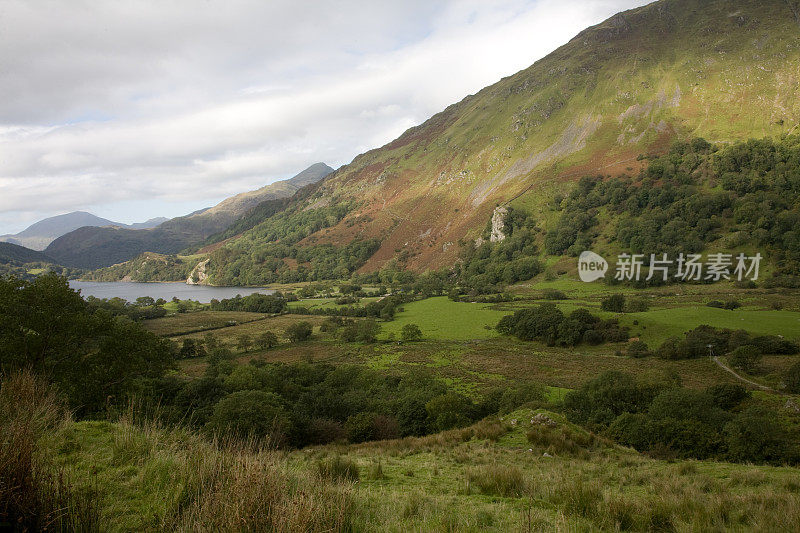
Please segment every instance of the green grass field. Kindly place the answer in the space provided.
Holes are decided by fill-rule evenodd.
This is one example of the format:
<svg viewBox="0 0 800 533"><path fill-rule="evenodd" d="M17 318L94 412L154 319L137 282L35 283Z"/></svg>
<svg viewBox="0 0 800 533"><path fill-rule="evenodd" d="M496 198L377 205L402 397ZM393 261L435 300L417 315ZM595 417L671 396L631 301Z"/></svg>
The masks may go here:
<svg viewBox="0 0 800 533"><path fill-rule="evenodd" d="M394 320L382 324L381 338L385 339L392 334L399 339L402 327L407 324L415 324L419 326L425 339L444 340L459 340L490 339L498 335L494 327L497 323L507 312L492 309L492 304L454 302L446 297L435 297L402 305L403 312L397 313Z"/></svg>

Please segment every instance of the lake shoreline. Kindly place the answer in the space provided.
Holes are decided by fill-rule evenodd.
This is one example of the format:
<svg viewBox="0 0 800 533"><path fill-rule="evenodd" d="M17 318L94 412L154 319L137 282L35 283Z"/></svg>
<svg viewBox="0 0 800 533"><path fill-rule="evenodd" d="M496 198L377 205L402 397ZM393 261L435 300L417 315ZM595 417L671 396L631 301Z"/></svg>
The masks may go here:
<svg viewBox="0 0 800 533"><path fill-rule="evenodd" d="M99 298L111 298L118 297L130 302L134 301L138 298L148 296L156 299L161 298L168 300L175 298L183 300L193 300L203 303L209 303L213 299L219 300L233 298L238 295L245 296L256 293L265 294L273 294L277 290L269 287L223 287L203 285L193 285L178 281L168 282L101 281L70 280L68 285L75 290L79 290L82 297L93 296Z"/></svg>

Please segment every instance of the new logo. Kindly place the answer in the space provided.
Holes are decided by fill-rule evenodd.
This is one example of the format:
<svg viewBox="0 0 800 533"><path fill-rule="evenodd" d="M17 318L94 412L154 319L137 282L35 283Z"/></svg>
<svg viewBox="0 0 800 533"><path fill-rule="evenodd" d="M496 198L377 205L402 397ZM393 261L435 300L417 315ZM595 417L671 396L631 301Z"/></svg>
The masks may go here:
<svg viewBox="0 0 800 533"><path fill-rule="evenodd" d="M578 271L580 278L583 282L593 282L604 277L608 269L608 262L602 256L590 251L585 251L580 254L578 261Z"/></svg>

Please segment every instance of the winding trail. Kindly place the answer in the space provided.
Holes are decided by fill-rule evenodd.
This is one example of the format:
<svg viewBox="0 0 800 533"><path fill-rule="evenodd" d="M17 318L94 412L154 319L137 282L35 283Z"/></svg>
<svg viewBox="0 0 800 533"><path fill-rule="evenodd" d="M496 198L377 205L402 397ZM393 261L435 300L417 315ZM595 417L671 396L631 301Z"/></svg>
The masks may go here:
<svg viewBox="0 0 800 533"><path fill-rule="evenodd" d="M758 388L764 390L777 393L777 391L767 386L758 383L748 379L741 376L723 362L720 360L719 356L713 356L712 359L718 366L738 379L742 381Z"/></svg>

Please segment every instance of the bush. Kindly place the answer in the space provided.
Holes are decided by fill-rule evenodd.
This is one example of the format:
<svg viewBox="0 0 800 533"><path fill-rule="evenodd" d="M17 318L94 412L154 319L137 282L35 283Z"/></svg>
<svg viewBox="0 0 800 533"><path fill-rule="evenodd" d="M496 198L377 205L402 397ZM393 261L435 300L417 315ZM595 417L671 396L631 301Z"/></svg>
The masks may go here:
<svg viewBox="0 0 800 533"><path fill-rule="evenodd" d="M414 324L407 324L402 327L401 336L402 340L407 342L418 341L422 339L422 334L421 330L418 325Z"/></svg>
<svg viewBox="0 0 800 533"><path fill-rule="evenodd" d="M620 294L615 294L603 299L601 303L601 309L605 311L614 312L619 313L624 312L626 300L624 295Z"/></svg>
<svg viewBox="0 0 800 533"><path fill-rule="evenodd" d="M261 349L270 349L278 345L278 339L275 333L270 331L268 331L261 334L256 340L257 346Z"/></svg>
<svg viewBox="0 0 800 533"><path fill-rule="evenodd" d="M647 345L644 341L636 340L629 343L627 349L627 355L636 358L641 358L646 357L651 354Z"/></svg>
<svg viewBox="0 0 800 533"><path fill-rule="evenodd" d="M797 444L790 441L776 414L758 406L754 406L737 415L724 429L729 458L734 461L768 463L778 463L786 461L795 462L798 457Z"/></svg>
<svg viewBox="0 0 800 533"><path fill-rule="evenodd" d="M474 405L470 399L458 393L451 391L436 397L426 403L425 408L432 426L435 430L442 431L469 424L472 420Z"/></svg>
<svg viewBox="0 0 800 533"><path fill-rule="evenodd" d="M246 334L242 334L237 337L237 348L245 352L249 351L253 344L252 336Z"/></svg>
<svg viewBox="0 0 800 533"><path fill-rule="evenodd" d="M670 360L682 359L682 353L681 340L674 337L670 337L663 342L656 351L656 355L660 358Z"/></svg>
<svg viewBox="0 0 800 533"><path fill-rule="evenodd" d="M751 396L747 390L742 385L722 383L710 387L705 391L712 399L715 406L727 411L736 407Z"/></svg>
<svg viewBox="0 0 800 533"><path fill-rule="evenodd" d="M376 341L380 328L376 321L372 319L367 319L351 323L344 327L341 333L341 338L346 342L360 342L371 343Z"/></svg>
<svg viewBox="0 0 800 533"><path fill-rule="evenodd" d="M793 393L800 393L800 362L797 362L789 368L784 376L784 383L787 391Z"/></svg>
<svg viewBox="0 0 800 533"><path fill-rule="evenodd" d="M746 346L741 346L732 351L728 357L728 360L732 367L736 368L748 373L752 373L756 370L757 366L761 359L761 353L755 346L745 345Z"/></svg>
<svg viewBox="0 0 800 533"><path fill-rule="evenodd" d="M207 432L220 436L232 435L241 438L266 438L274 445L283 445L290 430L288 417L280 406L280 399L274 394L256 390L247 390L233 393L219 401L215 407L212 415L206 426Z"/></svg>
<svg viewBox="0 0 800 533"><path fill-rule="evenodd" d="M800 349L797 343L784 339L778 336L760 336L752 339L750 343L761 351L761 353L767 354L784 355L792 355L797 354Z"/></svg>
<svg viewBox="0 0 800 533"><path fill-rule="evenodd" d="M549 288L542 291L542 298L549 300L566 300L568 299L567 295L563 292L559 290Z"/></svg>
<svg viewBox="0 0 800 533"><path fill-rule="evenodd" d="M625 306L625 312L629 313L646 312L649 308L649 304L646 299L642 298L636 298L629 300Z"/></svg>
<svg viewBox="0 0 800 533"><path fill-rule="evenodd" d="M348 440L353 443L359 443L371 440L375 440L375 423L376 413L364 412L360 412L347 418L344 426L347 433Z"/></svg>
<svg viewBox="0 0 800 533"><path fill-rule="evenodd" d="M322 445L347 440L347 433L342 424L335 420L319 418L313 418L309 424L308 430L309 440L309 444Z"/></svg>
<svg viewBox="0 0 800 533"><path fill-rule="evenodd" d="M642 386L639 386L631 375L613 371L608 371L589 381L579 389L571 391L566 395L564 402L565 411L572 421L589 425L591 427L604 427L610 424L616 417L625 412L641 412L647 408L658 390Z"/></svg>
<svg viewBox="0 0 800 533"><path fill-rule="evenodd" d="M295 343L307 340L312 336L312 328L311 324L305 321L301 321L290 325L286 328L285 333L287 337L290 341Z"/></svg>

